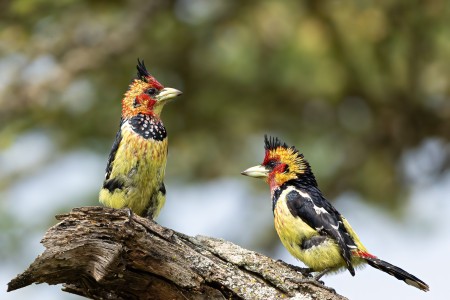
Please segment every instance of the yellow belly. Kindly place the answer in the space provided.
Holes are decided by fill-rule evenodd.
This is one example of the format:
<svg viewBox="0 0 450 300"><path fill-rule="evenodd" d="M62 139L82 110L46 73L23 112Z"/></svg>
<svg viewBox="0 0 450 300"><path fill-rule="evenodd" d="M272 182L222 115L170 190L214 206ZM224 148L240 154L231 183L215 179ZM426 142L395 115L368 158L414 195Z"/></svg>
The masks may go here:
<svg viewBox="0 0 450 300"><path fill-rule="evenodd" d="M304 240L320 234L299 218L292 215L287 207L285 199L282 194L276 205L274 212L274 222L275 228L283 245L292 255L301 261L307 266L311 268L315 271L322 271L326 269L338 270L346 267L345 262L342 257L338 245L331 238L318 246L302 250L301 245ZM358 258L352 258L352 265L358 265L364 261ZM361 250L366 251L357 238L356 244ZM349 226L348 222L344 220L345 227ZM351 235L355 233L351 230Z"/></svg>
<svg viewBox="0 0 450 300"><path fill-rule="evenodd" d="M117 208L122 208L127 207L132 209L134 213L143 216L146 214L149 207L153 207L154 212L152 217L156 217L164 204L166 198L159 191L164 178L168 145L167 138L162 141L148 140L142 138L130 130L125 130L122 134L122 139L116 153L110 176L110 178L119 178L125 182L124 188L115 190L111 192L107 189L103 188L100 192L99 201L108 207Z"/></svg>

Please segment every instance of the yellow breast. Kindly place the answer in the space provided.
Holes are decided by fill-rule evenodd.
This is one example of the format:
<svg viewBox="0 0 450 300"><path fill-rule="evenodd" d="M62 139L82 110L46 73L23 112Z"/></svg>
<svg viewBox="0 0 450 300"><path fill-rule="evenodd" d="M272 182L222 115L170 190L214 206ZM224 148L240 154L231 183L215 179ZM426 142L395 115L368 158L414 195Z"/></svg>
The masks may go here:
<svg viewBox="0 0 450 300"><path fill-rule="evenodd" d="M276 230L282 243L291 254L309 267L316 271L321 271L331 267L334 268L339 268L344 266L344 262L340 254L338 246L330 239L319 246L310 248L306 250L302 249L301 245L304 240L320 234L312 228L299 217L294 217L289 210L286 203L286 195L295 187L289 187L281 193L274 210L274 221Z"/></svg>
<svg viewBox="0 0 450 300"><path fill-rule="evenodd" d="M156 196L164 179L167 156L168 143L167 138L161 141L143 138L137 134L129 127L125 125L122 129L122 139L117 150L111 172L110 178L119 178L125 182L125 187L122 189L117 189L111 193L107 189L102 189L100 193L100 200L104 205L115 208L130 207L137 215L144 215L147 208L151 205L155 205L158 213L164 203L166 197ZM150 201L157 201L163 203L155 203L151 204Z"/></svg>
<svg viewBox="0 0 450 300"><path fill-rule="evenodd" d="M303 241L319 234L316 230L311 227L299 217L294 217L287 206L286 199L287 194L292 191L295 187L289 187L281 193L274 209L274 222L276 230L282 243L291 254L309 267L316 271L322 271L326 269L331 269L335 271L345 269L346 265L338 245L330 238L320 245L306 249L301 248ZM348 232L355 242L359 250L367 252L367 249L363 246L358 237L345 218L342 218L343 223ZM354 256L351 263L355 266L365 262L363 260Z"/></svg>

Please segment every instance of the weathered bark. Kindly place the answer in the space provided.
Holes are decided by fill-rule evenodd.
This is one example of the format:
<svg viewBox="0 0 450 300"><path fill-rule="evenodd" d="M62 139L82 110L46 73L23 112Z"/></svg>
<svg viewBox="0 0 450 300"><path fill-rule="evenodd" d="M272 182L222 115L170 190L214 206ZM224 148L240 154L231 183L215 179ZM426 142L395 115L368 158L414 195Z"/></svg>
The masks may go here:
<svg viewBox="0 0 450 300"><path fill-rule="evenodd" d="M191 237L163 227L147 219L134 215L130 215L128 210L117 210L101 207L84 207L73 209L70 213L56 216L60 222L48 230L42 241L46 249L30 266L25 272L19 275L8 284L8 292L35 283L64 284L64 291L95 299L283 299L291 297L298 299L346 299L319 284L312 282L295 283L293 279L301 279L302 275L290 266L223 240L201 236Z"/></svg>

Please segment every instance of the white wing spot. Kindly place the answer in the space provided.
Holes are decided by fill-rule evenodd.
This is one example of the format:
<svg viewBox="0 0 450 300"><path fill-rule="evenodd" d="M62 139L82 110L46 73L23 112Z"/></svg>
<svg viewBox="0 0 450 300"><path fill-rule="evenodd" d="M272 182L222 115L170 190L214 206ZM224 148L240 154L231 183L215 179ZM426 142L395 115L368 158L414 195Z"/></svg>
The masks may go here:
<svg viewBox="0 0 450 300"><path fill-rule="evenodd" d="M307 198L311 200L312 200L310 195L307 193L303 192L299 190L296 190L296 192L298 192L302 197Z"/></svg>
<svg viewBox="0 0 450 300"><path fill-rule="evenodd" d="M316 213L317 214L321 214L323 213L326 214L324 213L328 214L328 213L323 207L319 207L315 205L314 204L314 209Z"/></svg>

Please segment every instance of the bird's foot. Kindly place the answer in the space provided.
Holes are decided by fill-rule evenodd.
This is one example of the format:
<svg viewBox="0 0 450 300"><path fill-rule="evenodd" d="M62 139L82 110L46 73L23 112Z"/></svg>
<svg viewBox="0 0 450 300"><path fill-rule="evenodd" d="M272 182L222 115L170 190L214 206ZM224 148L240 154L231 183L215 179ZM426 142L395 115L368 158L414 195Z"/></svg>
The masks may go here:
<svg viewBox="0 0 450 300"><path fill-rule="evenodd" d="M126 208L127 213L128 217L128 219L125 223L125 225L129 225L133 222L132 221L134 214L131 209L132 208Z"/></svg>
<svg viewBox="0 0 450 300"><path fill-rule="evenodd" d="M311 278L290 278L291 281L298 284L303 284L305 283L314 285L320 288L326 289L327 290L333 293L337 293L336 292L333 288L326 286L325 286L324 282L316 279L316 276L315 276Z"/></svg>
<svg viewBox="0 0 450 300"><path fill-rule="evenodd" d="M305 277L312 277L312 274L310 274L314 271L310 268L304 268L287 263L280 259L279 259L276 261L300 273Z"/></svg>
<svg viewBox="0 0 450 300"><path fill-rule="evenodd" d="M323 285L323 282L319 280L319 279L330 271L329 269L326 269L313 276L313 279L317 281L322 282Z"/></svg>
<svg viewBox="0 0 450 300"><path fill-rule="evenodd" d="M290 280L295 283L299 284L304 283L309 283L321 288L323 288L333 293L337 292L332 288L325 286L324 282L319 279L330 271L330 269L326 269L320 272L313 276L312 275L313 270L309 268L305 268L310 272L305 277L307 278L291 278Z"/></svg>

